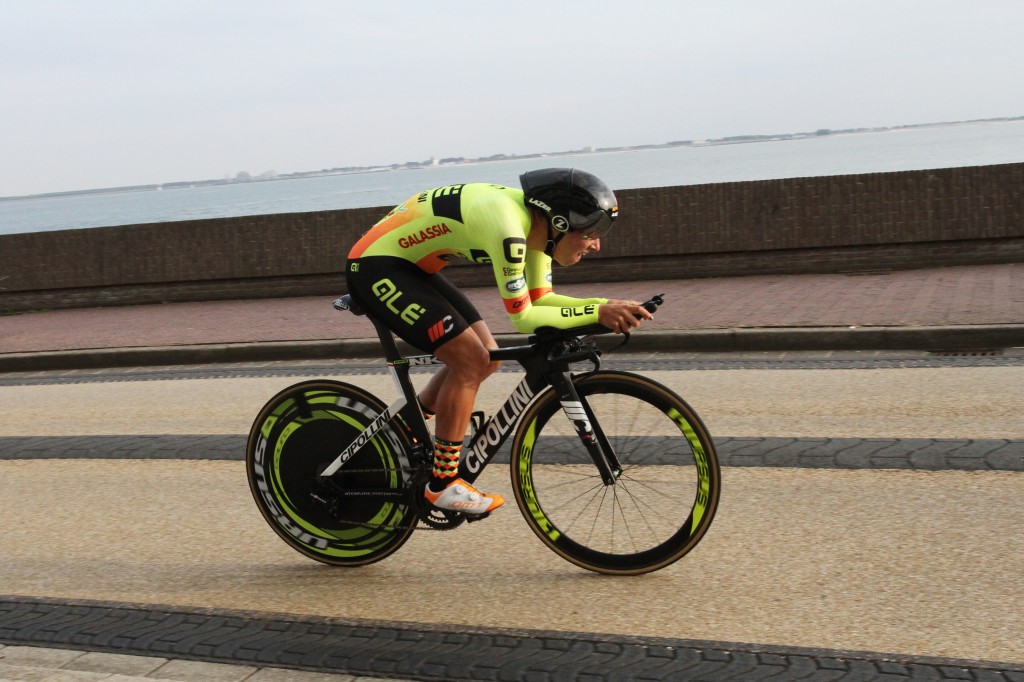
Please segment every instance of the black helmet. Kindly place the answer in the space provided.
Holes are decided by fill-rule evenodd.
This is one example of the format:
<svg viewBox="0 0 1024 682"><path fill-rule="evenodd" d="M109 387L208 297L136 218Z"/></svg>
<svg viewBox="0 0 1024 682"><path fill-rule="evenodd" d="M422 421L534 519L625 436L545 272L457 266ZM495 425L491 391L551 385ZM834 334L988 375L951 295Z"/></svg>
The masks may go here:
<svg viewBox="0 0 1024 682"><path fill-rule="evenodd" d="M597 238L608 232L617 216L617 201L613 192L606 183L592 174L582 170L569 168L550 168L526 172L519 177L527 204L539 208L548 218L552 228L561 233L572 231L585 233L591 238Z"/></svg>

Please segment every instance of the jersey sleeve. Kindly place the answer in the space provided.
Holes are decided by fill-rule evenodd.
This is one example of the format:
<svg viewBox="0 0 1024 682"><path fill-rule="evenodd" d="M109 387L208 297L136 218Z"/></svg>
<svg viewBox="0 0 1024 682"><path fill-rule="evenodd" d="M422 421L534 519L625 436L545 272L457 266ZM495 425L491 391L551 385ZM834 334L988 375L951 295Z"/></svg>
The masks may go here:
<svg viewBox="0 0 1024 682"><path fill-rule="evenodd" d="M507 314L518 332L530 333L541 327L569 328L598 322L598 306L608 301L600 298L580 299L554 294L551 285L551 258L541 252L528 251L526 236L529 232L531 219L522 202L522 194L516 190L481 192L479 199L466 206L466 224L476 226L476 236L482 240L479 245L486 253L491 262L497 286Z"/></svg>
<svg viewBox="0 0 1024 682"><path fill-rule="evenodd" d="M552 287L551 258L540 251L525 251L519 272L510 283L504 273L517 270L505 264L495 267L495 272L509 316L515 327L521 333L530 333L541 327L547 326L561 329L597 323L599 306L608 300L603 298L575 298L554 293Z"/></svg>

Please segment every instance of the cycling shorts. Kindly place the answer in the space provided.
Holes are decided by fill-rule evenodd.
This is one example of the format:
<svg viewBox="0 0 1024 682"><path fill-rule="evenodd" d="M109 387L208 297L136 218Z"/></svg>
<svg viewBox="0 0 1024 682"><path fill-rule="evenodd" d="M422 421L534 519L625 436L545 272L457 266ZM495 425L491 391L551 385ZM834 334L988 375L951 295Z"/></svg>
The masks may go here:
<svg viewBox="0 0 1024 682"><path fill-rule="evenodd" d="M388 256L370 256L349 260L346 272L349 293L372 315L381 321L398 336L416 348L433 353L439 347L482 319L478 311L464 294L439 273L428 274L406 259Z"/></svg>

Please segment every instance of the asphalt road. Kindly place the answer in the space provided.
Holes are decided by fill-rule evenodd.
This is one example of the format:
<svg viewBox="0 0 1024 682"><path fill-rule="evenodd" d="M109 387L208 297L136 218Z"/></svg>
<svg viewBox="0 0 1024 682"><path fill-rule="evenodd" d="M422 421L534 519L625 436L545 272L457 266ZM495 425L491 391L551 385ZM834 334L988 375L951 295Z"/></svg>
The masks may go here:
<svg viewBox="0 0 1024 682"><path fill-rule="evenodd" d="M548 552L530 533L513 504L485 521L450 533L419 532L400 552L380 564L356 570L327 569L292 552L265 526L250 497L239 461L150 460L141 445L138 459L13 459L0 461L3 556L0 560L0 592L19 597L282 614L485 632L497 629L590 634L597 637L661 638L826 651L863 651L1024 665L1024 474L1018 469L968 471L951 466L909 471L874 467L726 466L722 499L712 530L695 551L670 569L637 579L591 576ZM727 439L856 440L862 443L926 440L1024 443L1024 363L945 363L908 367L869 359L858 363L736 364L716 369L695 365L645 371L689 399L715 435ZM0 387L0 432L8 438L240 436L269 395L302 378L302 365L274 375L120 374L7 375ZM479 402L484 409L496 407L518 378L504 372L490 379ZM389 398L395 393L389 378L377 372L339 376ZM506 472L495 467L480 479L480 487L511 496ZM459 597L450 605L439 604L438 589L454 585Z"/></svg>

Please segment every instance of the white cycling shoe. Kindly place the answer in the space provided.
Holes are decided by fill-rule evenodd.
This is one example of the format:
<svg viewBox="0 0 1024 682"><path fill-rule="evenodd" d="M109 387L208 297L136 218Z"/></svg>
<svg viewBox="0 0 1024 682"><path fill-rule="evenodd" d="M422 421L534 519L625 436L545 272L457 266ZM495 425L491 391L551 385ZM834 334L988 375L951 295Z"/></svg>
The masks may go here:
<svg viewBox="0 0 1024 682"><path fill-rule="evenodd" d="M456 478L440 492L431 491L429 485L425 488L425 497L433 505L441 509L476 515L488 513L504 504L504 498L499 495L488 495L480 492L460 478Z"/></svg>

